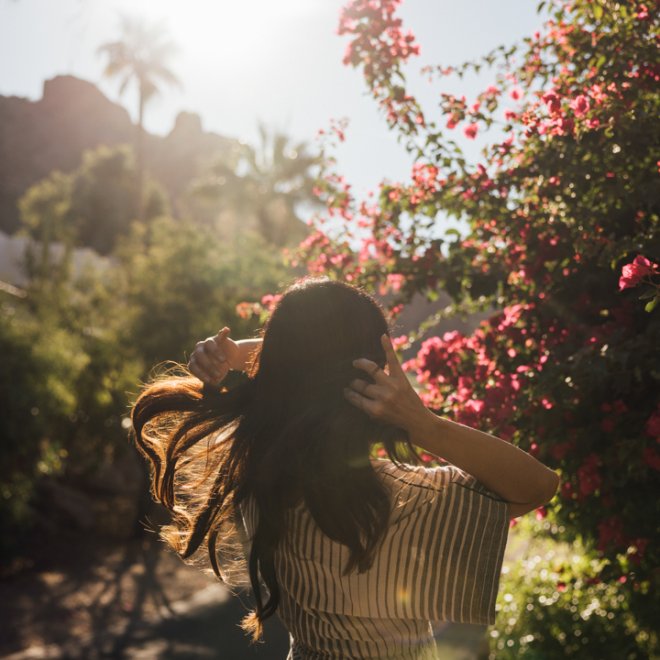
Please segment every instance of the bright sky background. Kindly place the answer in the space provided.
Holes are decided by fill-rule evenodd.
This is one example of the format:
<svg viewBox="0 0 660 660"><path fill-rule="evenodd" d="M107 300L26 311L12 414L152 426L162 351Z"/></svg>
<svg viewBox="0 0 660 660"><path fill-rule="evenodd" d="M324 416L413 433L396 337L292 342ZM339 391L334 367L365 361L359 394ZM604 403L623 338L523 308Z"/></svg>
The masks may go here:
<svg viewBox="0 0 660 660"><path fill-rule="evenodd" d="M113 100L121 100L135 118L136 96L132 90L120 99L116 82L102 79L103 60L95 54L99 44L118 38L118 13L141 14L153 22L162 21L179 47L171 66L184 84L182 90L166 89L147 107L146 128L155 133L168 133L179 110L195 111L201 115L204 128L256 144L258 118L287 132L295 139L312 141L318 129L327 127L331 117L347 116L351 119L346 141L337 152L338 170L345 175L359 196L375 188L381 179L406 180L411 162L366 93L361 73L340 63L348 38L336 35L339 13L346 0L95 0L0 0L0 94L40 98L44 80L59 74L72 74L94 82ZM534 32L542 23L531 0L405 0L399 10L405 27L413 30L421 47L421 57L413 58L409 67L411 88L421 101L430 120L441 88L417 74L425 64L455 64L478 56L503 43L510 44ZM465 93L469 100L488 85L492 74L486 73L450 91ZM468 143L467 148L476 154L476 144Z"/></svg>

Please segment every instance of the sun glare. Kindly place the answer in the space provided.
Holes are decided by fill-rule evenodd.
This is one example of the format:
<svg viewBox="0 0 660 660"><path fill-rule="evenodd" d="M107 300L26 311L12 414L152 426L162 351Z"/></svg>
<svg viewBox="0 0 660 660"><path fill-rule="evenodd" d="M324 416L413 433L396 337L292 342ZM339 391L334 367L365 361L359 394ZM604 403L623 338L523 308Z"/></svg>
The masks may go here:
<svg viewBox="0 0 660 660"><path fill-rule="evenodd" d="M214 62L241 62L242 67L263 61L264 54L286 48L288 34L300 27L300 20L322 7L320 0L231 0L199 0L183 3L179 0L161 0L154 2L126 5L152 21L163 22L180 48L182 56Z"/></svg>

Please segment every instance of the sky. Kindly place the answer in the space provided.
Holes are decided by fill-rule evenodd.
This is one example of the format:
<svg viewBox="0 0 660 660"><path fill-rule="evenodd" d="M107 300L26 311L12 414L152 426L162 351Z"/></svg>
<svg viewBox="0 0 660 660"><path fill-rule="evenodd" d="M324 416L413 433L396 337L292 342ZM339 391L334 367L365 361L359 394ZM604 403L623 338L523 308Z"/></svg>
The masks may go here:
<svg viewBox="0 0 660 660"><path fill-rule="evenodd" d="M147 106L145 125L151 133L166 134L172 129L176 115L183 110L199 113L205 129L256 144L258 120L288 133L295 140L313 141L318 129L328 127L331 118L349 117L347 139L336 152L338 171L345 176L359 198L377 187L380 180L407 181L411 162L366 91L361 72L341 64L348 37L336 35L340 10L347 0L89 0L0 0L0 94L39 99L45 79L68 73L95 82L109 98L122 103L135 118L137 102L134 89L119 97L117 82L103 79L103 59L96 53L99 45L119 37L119 14L142 15L151 22L161 22L179 48L170 65L184 85L181 89L167 88ZM450 65L478 57L498 45L514 43L538 30L542 21L531 0L404 0L399 11L405 29L412 28L422 52L406 66L410 89L419 97L428 119L434 118L440 91L465 93L468 100L488 85L493 74L488 72L452 88L429 84L418 72L425 65ZM466 142L467 153L476 155L478 144Z"/></svg>

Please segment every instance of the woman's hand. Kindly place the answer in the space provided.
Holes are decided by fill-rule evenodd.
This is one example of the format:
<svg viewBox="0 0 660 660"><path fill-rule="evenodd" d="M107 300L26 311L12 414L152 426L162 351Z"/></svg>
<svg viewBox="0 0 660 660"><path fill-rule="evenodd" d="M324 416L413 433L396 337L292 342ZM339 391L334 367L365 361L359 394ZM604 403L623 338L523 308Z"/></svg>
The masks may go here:
<svg viewBox="0 0 660 660"><path fill-rule="evenodd" d="M226 376L230 369L235 369L240 367L238 363L240 350L237 343L229 337L230 329L226 326L215 335L197 343L189 359L188 368L192 374L208 385L219 385Z"/></svg>
<svg viewBox="0 0 660 660"><path fill-rule="evenodd" d="M431 413L425 406L410 384L399 362L389 337L385 334L380 338L387 358L387 372L379 367L375 362L364 358L354 360L353 365L369 374L375 382L370 384L360 379L354 379L344 391L346 399L371 417L398 427L410 432L424 418Z"/></svg>

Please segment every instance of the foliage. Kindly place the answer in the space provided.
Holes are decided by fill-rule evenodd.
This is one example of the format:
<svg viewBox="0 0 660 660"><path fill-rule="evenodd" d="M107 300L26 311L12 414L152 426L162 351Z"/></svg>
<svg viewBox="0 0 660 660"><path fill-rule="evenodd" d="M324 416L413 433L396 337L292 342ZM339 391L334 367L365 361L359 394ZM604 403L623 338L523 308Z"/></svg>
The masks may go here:
<svg viewBox="0 0 660 660"><path fill-rule="evenodd" d="M5 532L0 553L10 555L19 549L22 533L41 520L49 504L38 497L44 476L82 487L94 483L94 476L129 447L124 423L132 395L154 364L167 360L183 361L195 342L215 332L220 324L228 324L237 335L247 336L255 330L255 322L236 315L237 302L280 286L290 276L280 257L257 234L241 229L230 246L215 229L193 220L177 220L162 214L166 207L158 187L153 183L145 222L136 221L135 172L130 151L124 147L111 149L103 147L86 154L81 168L69 174L56 172L27 191L20 202L23 230L28 236L25 265L25 297L12 297L3 290L0 344L7 357L0 373L7 412L0 424L0 510Z"/></svg>
<svg viewBox="0 0 660 660"><path fill-rule="evenodd" d="M190 350L197 341L217 331L220 323L230 326L235 336L245 336L254 331L256 325L237 316L236 309L238 302L259 292L277 288L288 275L278 254L271 251L257 235L241 234L230 251L213 229L199 226L190 221L177 221L163 216L147 227L137 222L118 250L117 289L125 292L125 318L124 341L129 342L148 365L171 359L184 360L184 349Z"/></svg>
<svg viewBox="0 0 660 660"><path fill-rule="evenodd" d="M653 657L653 651L658 645L658 632L653 620L640 621L631 605L648 591L650 583L633 580L627 575L617 576L618 568L606 560L594 558L580 545L536 543L532 542L524 558L504 567L500 596L496 605L497 621L489 633L492 650L490 658L550 660L556 658L616 658L635 660Z"/></svg>
<svg viewBox="0 0 660 660"><path fill-rule="evenodd" d="M120 420L126 413L125 391L134 384L141 371L139 362L130 358L117 342L107 302L97 297L95 290L98 285L91 273L73 283L58 284L68 290L52 297L52 286L32 291L28 299L17 303L3 301L0 325L0 341L5 359L0 375L6 412L0 423L1 450L0 473L0 511L5 531L0 549L1 554L13 552L19 547L21 535L34 521L34 500L40 481L47 476L86 474L114 456L126 443Z"/></svg>
<svg viewBox="0 0 660 660"><path fill-rule="evenodd" d="M658 398L660 317L647 300L656 299L659 280L654 264L660 251L658 154L660 145L657 53L658 17L645 4L582 0L549 3L544 28L518 46L498 48L478 62L424 68L431 80L491 68L494 82L473 100L440 92L439 109L425 110L407 90L403 64L420 51L411 32L404 33L396 11L399 0L352 0L342 12L339 32L351 36L344 62L362 68L369 91L415 160L409 183L382 182L376 201L356 201L345 178L327 167L316 191L329 211L316 219L316 231L302 243L296 258L314 272L324 272L391 295L394 314L417 292L435 300L439 289L452 296L452 304L423 326L454 314L500 308L469 337L453 331L427 340L406 367L417 377L427 404L440 413L508 439L562 473L561 495L538 513L561 526L564 540L584 539L586 552L607 562L624 577L628 562L636 567L630 581L650 582L654 587L626 604L641 626L658 607L658 521L657 472L660 468L660 402ZM483 139L485 145L476 163L469 162L451 132L461 129L465 140ZM326 149L345 139L346 121L332 123ZM467 233L441 229L450 218L466 223ZM645 280L645 290L623 290ZM404 348L415 336L399 339ZM525 620L533 633L536 618ZM622 276L629 286L617 286Z"/></svg>
<svg viewBox="0 0 660 660"><path fill-rule="evenodd" d="M19 201L22 229L37 242L29 254L29 275L34 278L38 271L48 278L52 278L54 265L50 252L53 243L59 243L69 252L74 245L88 247L103 255L109 254L115 247L118 237L126 233L130 225L138 216L138 204L135 166L130 148L126 146L110 147L101 146L84 154L81 166L76 170L67 174L56 171L29 189ZM167 207L165 194L155 182L149 181L147 187L144 219L149 220L165 212ZM58 259L57 263L63 268L69 263L67 259ZM58 276L67 279L66 270Z"/></svg>
<svg viewBox="0 0 660 660"><path fill-rule="evenodd" d="M63 448L49 441L50 427L54 420L73 413L74 406L67 385L72 380L77 366L71 354L61 342L62 337L54 332L48 344L41 343L38 324L18 318L16 309L5 302L2 307L2 322L0 326L0 347L5 357L1 374L4 408L12 413L2 415L0 423L0 436L4 439L0 445L0 516L5 530L12 529L14 535L3 533L0 554L5 555L12 547L16 533L31 522L32 514L30 507L38 474L55 472L60 468Z"/></svg>
<svg viewBox="0 0 660 660"><path fill-rule="evenodd" d="M249 218L254 218L253 226L268 243L278 247L297 244L309 231L300 216L301 205L319 207L319 201L313 193L315 168L320 165L319 157L310 153L306 141L292 144L288 136L280 131L270 132L265 125L259 123L260 142L256 148L246 144L215 164L192 184L192 193L200 201L215 202L219 209L233 211L235 215L233 219L234 231L239 222L244 227ZM228 234L225 226L218 229Z"/></svg>

